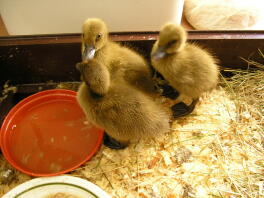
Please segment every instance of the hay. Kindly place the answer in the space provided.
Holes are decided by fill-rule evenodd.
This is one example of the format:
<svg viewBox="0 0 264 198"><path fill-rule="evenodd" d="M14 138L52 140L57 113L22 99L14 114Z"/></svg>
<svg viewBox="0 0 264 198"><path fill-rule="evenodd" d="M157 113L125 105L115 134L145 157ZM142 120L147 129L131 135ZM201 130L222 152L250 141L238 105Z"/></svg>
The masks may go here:
<svg viewBox="0 0 264 198"><path fill-rule="evenodd" d="M232 97L236 102L245 105L249 105L251 109L252 108L258 110L263 116L264 114L264 74L263 76L264 70L264 64L263 67L263 71L261 70L254 71L248 72L250 71L232 70L227 70L230 71L235 74L231 78L227 79L222 78L226 88L225 88L228 93L229 91Z"/></svg>
<svg viewBox="0 0 264 198"><path fill-rule="evenodd" d="M97 154L88 163L69 174L84 178L98 185L115 198L179 198L193 197L210 198L259 198L264 197L264 123L263 115L264 93L264 71L251 72L245 71L234 71L235 75L227 79L222 79L221 87L209 94L204 95L194 112L190 115L176 120L173 124L170 132L154 139L143 139L139 142L119 151L109 149L103 146ZM16 185L30 178L16 179L8 185L0 185L0 195ZM20 177L25 175L16 173Z"/></svg>
<svg viewBox="0 0 264 198"><path fill-rule="evenodd" d="M168 198L185 197L261 197L263 193L263 182L264 160L263 138L264 136L261 121L261 117L251 116L251 111L243 108L238 110L234 101L230 100L228 95L224 89L220 88L209 95L205 96L193 114L187 117L179 119L175 121L171 132L163 136L150 140L144 139L139 142L122 151L115 151L102 147L98 154L93 159L80 169L76 170L73 174L88 179L101 187L114 197L118 198L129 197L164 197Z"/></svg>

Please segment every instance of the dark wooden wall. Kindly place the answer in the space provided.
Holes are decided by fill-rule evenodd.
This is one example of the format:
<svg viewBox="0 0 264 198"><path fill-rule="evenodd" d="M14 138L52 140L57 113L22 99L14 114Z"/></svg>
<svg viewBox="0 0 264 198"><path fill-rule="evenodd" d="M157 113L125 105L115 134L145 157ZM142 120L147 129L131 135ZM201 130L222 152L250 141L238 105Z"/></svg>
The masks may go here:
<svg viewBox="0 0 264 198"><path fill-rule="evenodd" d="M45 82L51 80L55 82L64 81L74 81L79 80L79 74L75 68L75 64L81 60L80 51L80 35L76 34L66 34L62 35L23 36L13 37L0 37L0 87L5 81L10 80L10 84L33 83ZM235 32L215 31L208 32L204 31L194 31L189 33L189 40L199 44L208 48L219 58L223 67L243 68L247 67L247 63L240 58L253 59L256 61L263 62L263 58L258 53L258 48L264 52L264 31L251 32L249 31L233 31ZM124 43L134 48L149 58L150 50L158 35L157 31L150 33L112 33L110 39Z"/></svg>

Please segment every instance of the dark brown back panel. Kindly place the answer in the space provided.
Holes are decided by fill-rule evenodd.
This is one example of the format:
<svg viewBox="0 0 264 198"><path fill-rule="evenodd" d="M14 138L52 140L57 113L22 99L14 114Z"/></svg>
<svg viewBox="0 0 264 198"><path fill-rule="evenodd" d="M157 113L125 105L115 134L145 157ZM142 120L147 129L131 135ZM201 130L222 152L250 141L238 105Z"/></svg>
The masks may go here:
<svg viewBox="0 0 264 198"><path fill-rule="evenodd" d="M59 82L62 81L74 81L79 80L79 74L74 65L81 60L80 51L80 34L64 34L62 35L21 36L19 37L0 37L0 86L9 79L11 84L37 83L49 81ZM194 31L189 33L189 40L210 49L220 60L223 67L243 68L247 67L247 63L239 57L249 58L263 63L263 59L258 53L258 48L264 52L264 31L250 32L252 31L235 31L231 32L219 31L213 31L209 32L203 31ZM158 32L143 33L111 33L111 40L122 42L134 48L148 58L153 44L158 36Z"/></svg>

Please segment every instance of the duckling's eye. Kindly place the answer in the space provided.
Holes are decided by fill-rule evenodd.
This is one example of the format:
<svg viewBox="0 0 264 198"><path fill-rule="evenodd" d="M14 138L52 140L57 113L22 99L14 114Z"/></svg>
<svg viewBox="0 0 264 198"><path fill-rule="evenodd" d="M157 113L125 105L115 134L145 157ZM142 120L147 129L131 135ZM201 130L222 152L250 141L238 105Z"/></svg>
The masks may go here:
<svg viewBox="0 0 264 198"><path fill-rule="evenodd" d="M177 43L177 40L173 40L169 42L168 41L167 47L170 47L176 43Z"/></svg>
<svg viewBox="0 0 264 198"><path fill-rule="evenodd" d="M101 39L102 35L103 34L98 34L96 37L96 42L97 42Z"/></svg>

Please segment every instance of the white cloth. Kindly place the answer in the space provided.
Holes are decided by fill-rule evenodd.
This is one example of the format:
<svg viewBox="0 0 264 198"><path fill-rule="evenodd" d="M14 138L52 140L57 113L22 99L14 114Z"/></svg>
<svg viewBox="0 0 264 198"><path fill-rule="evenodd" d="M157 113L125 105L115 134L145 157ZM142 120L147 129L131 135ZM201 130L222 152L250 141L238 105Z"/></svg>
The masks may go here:
<svg viewBox="0 0 264 198"><path fill-rule="evenodd" d="M238 30L255 29L264 30L264 0L185 0L185 4L184 13L188 21L195 29L202 30Z"/></svg>

